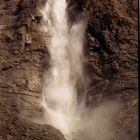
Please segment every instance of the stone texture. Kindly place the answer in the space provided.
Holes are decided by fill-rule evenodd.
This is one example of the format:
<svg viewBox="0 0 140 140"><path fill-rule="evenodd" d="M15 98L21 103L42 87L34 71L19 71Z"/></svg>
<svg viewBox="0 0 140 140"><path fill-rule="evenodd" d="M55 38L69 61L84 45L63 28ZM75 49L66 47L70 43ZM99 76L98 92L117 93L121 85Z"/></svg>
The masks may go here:
<svg viewBox="0 0 140 140"><path fill-rule="evenodd" d="M137 1L117 0L91 0L83 2L83 12L87 21L88 25L87 30L87 41L85 46L86 54L86 64L88 68L88 73L91 79L88 96L88 104L96 105L105 100L116 100L120 101L123 105L121 112L118 115L116 119L118 126L118 131L123 131L126 135L121 137L121 132L117 133L118 139L116 135L116 140L125 139L137 139L138 137L137 128L138 130L138 23L137 25L138 19L137 13L138 11L138 5Z"/></svg>
<svg viewBox="0 0 140 140"><path fill-rule="evenodd" d="M41 7L43 1L38 2L29 0L8 0L6 1L2 0L0 3L0 18L1 16L0 25L0 140L47 140L65 140L64 136L56 129L48 125L40 125L33 121L37 122L40 120L37 118L43 119L43 110L40 104L42 87L41 86L43 74L44 70L46 70L48 65L48 54L46 48L45 43L42 38L42 34L39 30L39 26L41 21L41 18L37 9L37 8ZM27 48L25 45L26 41L24 38L28 32L32 34L32 43Z"/></svg>

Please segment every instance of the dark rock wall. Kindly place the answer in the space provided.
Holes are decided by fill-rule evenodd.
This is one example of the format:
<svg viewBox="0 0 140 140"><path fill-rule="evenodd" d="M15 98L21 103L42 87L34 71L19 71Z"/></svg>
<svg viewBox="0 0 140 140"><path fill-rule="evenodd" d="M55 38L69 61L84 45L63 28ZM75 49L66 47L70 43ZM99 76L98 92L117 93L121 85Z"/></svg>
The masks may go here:
<svg viewBox="0 0 140 140"><path fill-rule="evenodd" d="M87 105L94 107L96 106L105 100L112 100L121 102L123 105L122 109L120 113L116 119L117 121L117 128L121 130L123 133L118 139L137 139L138 107L137 109L138 103L138 18L138 1L132 0L133 1L125 0L79 0L75 1L71 0L68 0L68 13L71 23L76 22L82 17L85 21L87 25L86 33L85 50L85 63L87 74L90 78L87 97ZM122 133L116 133L119 135Z"/></svg>
<svg viewBox="0 0 140 140"><path fill-rule="evenodd" d="M91 104L95 106L104 100L117 100L123 102L122 112L118 113L118 128L124 129L127 136L126 140L127 139L136 139L138 122L137 117L138 113L137 109L138 101L138 44L138 26L137 21L138 23L137 17L138 7L137 1L131 0L133 1L121 0L94 0L90 1L84 1L83 11L87 20L88 25L87 30L87 36L86 53L88 72L91 78L91 82L89 88L89 92L87 97L88 99L88 104L91 105Z"/></svg>
<svg viewBox="0 0 140 140"><path fill-rule="evenodd" d="M48 54L45 46L45 42L42 37L42 32L39 31L40 22L42 17L40 15L37 9L41 7L45 2L40 0L39 1L31 0L6 0L8 1L1 0L0 3L0 65L0 140L60 140L64 140L64 136L57 130L47 125L39 125L30 121L30 119L36 121L39 117L43 116L43 111L38 101L41 99L41 92L42 88L41 86L43 74L44 70L48 68ZM31 38L31 43L27 43L26 37L29 34Z"/></svg>

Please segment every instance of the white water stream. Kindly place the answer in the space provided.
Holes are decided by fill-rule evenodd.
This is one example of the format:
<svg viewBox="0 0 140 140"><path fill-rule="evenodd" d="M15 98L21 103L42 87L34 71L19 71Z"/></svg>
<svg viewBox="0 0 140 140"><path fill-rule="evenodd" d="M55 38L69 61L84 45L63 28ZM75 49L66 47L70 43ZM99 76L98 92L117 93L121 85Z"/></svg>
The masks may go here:
<svg viewBox="0 0 140 140"><path fill-rule="evenodd" d="M65 135L67 139L72 139L71 136L74 132L79 119L79 114L77 110L77 80L83 76L83 70L82 63L83 51L84 29L84 25L81 21L77 24L74 24L70 29L67 22L67 16L66 9L67 7L66 0L48 0L44 9L42 12L44 16L44 20L47 24L47 26L44 26L44 31L47 31L48 29L51 36L50 44L49 44L48 48L51 58L50 63L51 67L46 75L46 82L43 93L43 105L45 106L47 113L46 112L48 123L51 125L59 129Z"/></svg>
<svg viewBox="0 0 140 140"><path fill-rule="evenodd" d="M45 116L47 123L53 126L58 129L63 133L67 140L109 140L113 137L113 133L111 130L111 123L112 115L116 107L111 103L104 104L100 106L94 110L89 110L83 107L77 103L77 99L78 91L77 85L84 82L83 66L82 62L83 54L83 45L85 26L82 20L77 23L73 24L70 28L67 18L68 19L66 10L67 6L66 0L48 0L42 12L44 20L43 30L47 34L49 33L51 37L49 42L47 42L47 45L50 56L50 67L47 71L45 75L45 81L43 89L43 99L42 103L45 109ZM84 109L84 114L81 113Z"/></svg>

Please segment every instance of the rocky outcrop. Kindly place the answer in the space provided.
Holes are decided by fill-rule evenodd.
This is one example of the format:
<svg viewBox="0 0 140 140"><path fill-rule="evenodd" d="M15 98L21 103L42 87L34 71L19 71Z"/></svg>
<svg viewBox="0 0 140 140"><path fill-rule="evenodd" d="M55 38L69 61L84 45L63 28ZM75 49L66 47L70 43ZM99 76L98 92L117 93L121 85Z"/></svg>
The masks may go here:
<svg viewBox="0 0 140 140"><path fill-rule="evenodd" d="M85 1L83 5L83 11L87 20L88 24L87 31L87 44L85 45L86 55L87 61L86 59L86 64L88 68L88 74L90 75L91 79L88 96L87 95L88 104L91 105L91 104L95 106L101 102L105 100L119 100L123 103L122 112L118 113L117 120L117 124L119 129L125 132L126 136L122 138L120 137L117 139L136 139L137 137L138 110L138 58L137 54L138 50L138 46L137 42L138 38L138 34L137 13L138 9L137 5L138 5L136 1L131 1L131 2L124 0L109 0L105 1L101 0L94 0L90 1Z"/></svg>
<svg viewBox="0 0 140 140"><path fill-rule="evenodd" d="M0 140L60 140L64 140L64 137L59 131L52 127L47 125L40 125L36 123L33 123L33 121L39 121L38 118L43 115L43 111L39 102L41 98L41 86L43 73L45 69L47 69L48 64L47 61L48 54L44 42L42 38L42 34L39 30L41 19L40 15L37 8L40 8L43 3L43 1L38 2L29 0L10 0L4 1L0 1L0 18L1 16L0 25Z"/></svg>
<svg viewBox="0 0 140 140"><path fill-rule="evenodd" d="M138 104L138 58L137 54L138 50L137 39L137 32L138 28L137 21L137 3L133 0L131 2L126 0L78 0L76 5L71 7L74 1L69 1L68 11L69 10L70 21L74 22L81 17L81 13L83 13L87 23L85 50L85 63L90 80L87 98L87 105L94 107L105 100L119 100L123 105L121 112L118 112L118 115L116 119L116 140L127 140L137 140ZM46 48L41 31L39 30L42 17L37 10L47 1L43 0L36 1L34 0L2 0L0 3L0 18L1 16L0 25L0 139L3 140L23 140L27 139L56 140L63 140L64 138L59 131L47 125L41 125L31 122L43 116L43 111L39 102L41 98L42 83L44 70L48 68L49 55Z"/></svg>

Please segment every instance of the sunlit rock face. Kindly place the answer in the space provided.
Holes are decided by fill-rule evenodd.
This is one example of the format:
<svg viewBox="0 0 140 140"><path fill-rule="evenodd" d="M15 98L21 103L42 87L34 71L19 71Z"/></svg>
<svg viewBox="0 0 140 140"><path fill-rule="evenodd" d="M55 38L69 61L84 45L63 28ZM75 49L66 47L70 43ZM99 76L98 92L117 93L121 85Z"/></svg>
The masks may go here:
<svg viewBox="0 0 140 140"><path fill-rule="evenodd" d="M45 82L43 90L43 104L46 110L46 118L48 123L57 128L67 137L65 138L71 139L72 133L74 133L76 128L77 122L79 118L78 110L77 105L77 82L82 82L84 76L83 73L83 64L82 66L83 50L84 31L85 29L84 24L81 20L78 24L73 24L70 28L68 25L68 21L67 16L68 18L66 7L67 9L67 2L64 0L47 1L46 5L42 13L44 16L44 21L49 25L44 27L45 32L49 27L49 32L51 36L50 44L48 44L48 49L51 57L50 62L50 69L46 73L45 78Z"/></svg>
<svg viewBox="0 0 140 140"><path fill-rule="evenodd" d="M59 130L57 130L51 126L47 125L42 125L35 123L38 119L42 118L43 110L39 102L41 95L41 86L44 69L48 68L48 58L47 51L44 44L45 44L42 38L42 34L39 30L41 17L38 11L42 5L42 0L37 1L27 0L9 0L3 1L0 1L0 18L1 16L0 25L0 140L4 140L8 139L15 140L23 140L27 139L32 140L38 139L45 140L64 140L64 137ZM32 34L32 42L31 46L24 48L24 41L23 36L24 38L27 32L26 27L30 27L28 31Z"/></svg>

